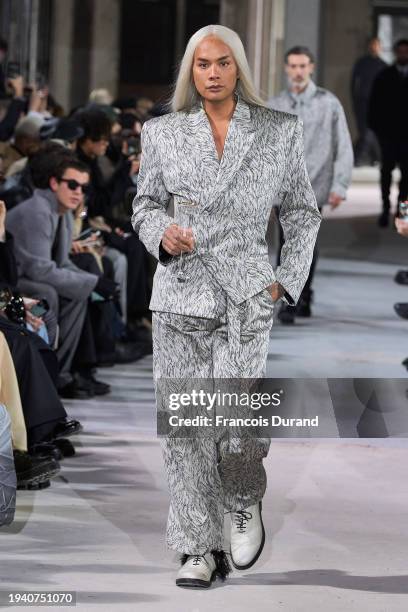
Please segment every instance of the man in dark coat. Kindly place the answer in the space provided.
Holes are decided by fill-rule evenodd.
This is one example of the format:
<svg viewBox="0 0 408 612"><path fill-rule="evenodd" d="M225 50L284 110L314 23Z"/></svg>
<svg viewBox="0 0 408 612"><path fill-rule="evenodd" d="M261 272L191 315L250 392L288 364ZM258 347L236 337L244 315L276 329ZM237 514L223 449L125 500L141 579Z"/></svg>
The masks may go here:
<svg viewBox="0 0 408 612"><path fill-rule="evenodd" d="M380 58L381 44L378 38L372 38L369 42L367 54L357 60L353 68L351 83L351 89L354 111L359 135L355 148L355 155L356 165L362 165L366 163L373 165L374 162L379 160L380 156L378 144L374 134L368 127L367 123L368 119L368 106L373 84L379 73L387 67L387 64Z"/></svg>
<svg viewBox="0 0 408 612"><path fill-rule="evenodd" d="M402 174L399 186L399 201L405 201L408 196L408 39L401 39L394 44L396 62L378 75L374 83L369 105L369 125L375 133L379 141L382 159L381 170L381 187L383 206L383 210L378 220L380 226L385 227L389 224L390 204L390 192L392 180L392 171L398 165Z"/></svg>

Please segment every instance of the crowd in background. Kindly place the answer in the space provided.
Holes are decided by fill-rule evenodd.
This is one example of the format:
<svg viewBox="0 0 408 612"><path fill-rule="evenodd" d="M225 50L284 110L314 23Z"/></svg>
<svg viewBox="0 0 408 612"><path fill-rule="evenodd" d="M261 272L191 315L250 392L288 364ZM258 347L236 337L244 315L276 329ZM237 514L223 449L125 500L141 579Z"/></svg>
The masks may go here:
<svg viewBox="0 0 408 612"><path fill-rule="evenodd" d="M61 458L75 454L75 449L68 438L82 430L81 423L67 416L63 399L86 399L111 393L110 387L96 378L97 368L136 361L152 351L149 305L154 263L130 226L131 203L136 192L140 157L140 137L142 126L155 110L150 99L136 97L116 100L104 89L92 91L85 105L67 112L56 102L45 83L27 84L21 75L0 71L0 402L8 408L13 446L13 457L19 488L44 488L59 471ZM0 56L6 53L7 43L0 40Z"/></svg>

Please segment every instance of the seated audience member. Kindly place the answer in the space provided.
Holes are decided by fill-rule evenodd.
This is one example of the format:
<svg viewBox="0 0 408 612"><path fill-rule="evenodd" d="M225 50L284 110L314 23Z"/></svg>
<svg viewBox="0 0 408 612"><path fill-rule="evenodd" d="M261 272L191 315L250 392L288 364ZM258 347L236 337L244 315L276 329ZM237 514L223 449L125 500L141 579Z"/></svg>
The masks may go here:
<svg viewBox="0 0 408 612"><path fill-rule="evenodd" d="M7 228L14 237L15 241L14 249L19 269L18 289L26 295L36 298L45 298L57 319L59 327L59 338L57 354L60 369L58 383L61 394L71 396L71 392L76 386L71 372L71 368L76 349L81 335L88 307L88 298L94 290L104 297L111 298L116 290L115 284L105 279L81 270L69 260L74 222L72 213L81 203L89 182L89 172L87 167L75 158L67 155L61 158L55 168L47 189L35 189L32 197L18 205L9 212L7 220ZM56 338L50 337L51 345Z"/></svg>
<svg viewBox="0 0 408 612"><path fill-rule="evenodd" d="M47 188L51 174L51 170L57 163L60 158L65 156L70 151L62 142L46 141L41 144L39 149L29 157L26 165L22 171L7 178L0 190L0 197L6 204L8 210L25 200L29 199L33 194L35 188Z"/></svg>
<svg viewBox="0 0 408 612"><path fill-rule="evenodd" d="M111 178L107 183L104 179L98 161L101 156L105 155L111 136L110 132L111 122L103 111L95 109L81 111L78 115L79 120L84 130L84 135L78 142L77 154L80 159L90 167L90 192L87 200L89 223L92 227L101 231L108 248L107 254L114 264L118 262L117 253L121 253L127 256L127 297L126 314L135 319L139 319L148 315L149 294L147 253L144 246L132 231L129 222L124 226L117 222L113 215L113 208L115 204L124 199L128 189L135 187L132 177L137 174L139 167L139 162L136 157L132 159L123 156ZM132 339L141 340L144 336L136 331Z"/></svg>
<svg viewBox="0 0 408 612"><path fill-rule="evenodd" d="M0 122L0 141L4 142L9 140L12 136L16 125L20 118L23 116L27 109L27 102L24 96L24 81L22 77L17 75L13 78L8 78L6 83L8 88L12 90L12 99L9 105L4 118Z"/></svg>
<svg viewBox="0 0 408 612"><path fill-rule="evenodd" d="M12 414L16 468L19 483L22 487L38 485L49 482L50 477L58 473L59 467L52 461L47 461L48 457L37 457L26 454L27 444L31 453L44 450L44 441L54 441L57 436L72 435L83 429L78 421L69 421L56 391L54 382L58 373L58 367L55 355L48 345L37 336L25 330L19 324L8 320L2 303L0 310L0 399L10 410ZM17 278L17 268L13 250L13 239L5 230L5 217L6 213L4 203L0 201L0 290L4 300L4 290L13 291ZM58 448L53 444L48 444L46 450L56 452L57 456L61 455ZM24 415L24 428L21 423L20 396ZM55 444L66 448L68 441L64 440ZM18 388L13 380L13 376L17 376ZM13 361L11 366L9 347ZM6 338L8 347L3 344Z"/></svg>
<svg viewBox="0 0 408 612"><path fill-rule="evenodd" d="M53 141L62 144L66 147L74 151L76 151L78 139L82 137L84 132L83 128L80 125L78 120L73 117L67 118L64 117L59 120L51 137Z"/></svg>
<svg viewBox="0 0 408 612"><path fill-rule="evenodd" d="M27 434L17 378L11 354L4 335L0 331L0 404L5 406L11 420L11 438L14 455L14 461L18 488L31 488L48 486L50 478L56 476L60 470L59 465L54 457L29 454L27 446Z"/></svg>
<svg viewBox="0 0 408 612"><path fill-rule="evenodd" d="M0 464L0 526L11 524L14 518L16 503L16 477L13 456L11 438L11 425L9 415L4 405L0 404L0 455L1 459Z"/></svg>
<svg viewBox="0 0 408 612"><path fill-rule="evenodd" d="M111 134L112 123L107 114L101 109L95 107L90 109L86 109L78 113L77 117L84 131L83 135L78 142L77 152L79 159L90 168L90 187L87 201L89 218L103 217L106 222L112 221L112 208L111 203L114 192L119 197L126 192L127 188L132 186L131 173L131 164L123 157L123 163L118 166L109 181L105 181L98 162L100 157L104 156L109 145Z"/></svg>
<svg viewBox="0 0 408 612"><path fill-rule="evenodd" d="M10 142L0 143L0 156L2 159L2 171L5 177L15 173L16 162L24 159L28 157L38 150L40 146L40 127L39 122L36 118L28 117L24 117L17 125L14 132L14 139Z"/></svg>
<svg viewBox="0 0 408 612"><path fill-rule="evenodd" d="M0 331L0 404L5 405L9 413L11 421L12 436L13 448L22 452L27 452L28 448L27 443L27 433L17 378L11 354L6 340L4 334Z"/></svg>
<svg viewBox="0 0 408 612"><path fill-rule="evenodd" d="M109 106L112 105L113 97L108 89L102 88L98 88L100 89L95 89L90 93L89 98L89 102L94 104L101 105L105 105Z"/></svg>

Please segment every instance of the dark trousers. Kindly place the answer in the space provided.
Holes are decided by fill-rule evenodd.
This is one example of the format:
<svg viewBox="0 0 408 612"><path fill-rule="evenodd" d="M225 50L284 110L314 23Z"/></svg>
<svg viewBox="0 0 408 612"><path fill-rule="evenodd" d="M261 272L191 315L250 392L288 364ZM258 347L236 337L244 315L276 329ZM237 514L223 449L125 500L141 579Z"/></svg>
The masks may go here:
<svg viewBox="0 0 408 612"><path fill-rule="evenodd" d="M9 346L17 376L28 439L29 446L44 439L53 429L59 420L64 419L67 415L58 395L54 381L58 372L58 365L55 353L39 336L26 330L0 316L0 330L4 335Z"/></svg>
<svg viewBox="0 0 408 612"><path fill-rule="evenodd" d="M299 301L303 300L309 302L311 298L312 292L312 284L319 254L318 246L318 242L316 241L313 253L312 263L311 264L308 277L301 294ZM281 252L284 242L284 235L282 227L279 221L279 207L275 207L276 217L278 221L279 243L277 255L277 264L279 267L281 260ZM320 213L323 207L319 207L319 211Z"/></svg>
<svg viewBox="0 0 408 612"><path fill-rule="evenodd" d="M115 316L115 306L111 301L101 302L94 302L90 299L87 313L79 342L73 364L74 369L81 371L95 366L98 361L102 361L107 355L114 356L115 348L114 326ZM83 270L100 276L104 275L113 280L114 274L111 263L107 258L103 258L103 273L100 269L94 257L91 253L84 253L71 256L71 258L76 265Z"/></svg>
<svg viewBox="0 0 408 612"><path fill-rule="evenodd" d="M401 173L401 179L399 185L399 201L405 201L408 197L408 142L391 140L382 137L380 138L381 158L381 192L384 212L389 212L390 208L390 193L392 181L392 173L395 167L399 166Z"/></svg>
<svg viewBox="0 0 408 612"><path fill-rule="evenodd" d="M147 251L145 247L136 234L132 233L129 237L124 238L113 233L108 238L108 245L126 255L128 263L127 292L127 304L128 314L130 318L138 318L149 315L149 302L150 298L149 279L149 263Z"/></svg>
<svg viewBox="0 0 408 612"><path fill-rule="evenodd" d="M368 98L356 98L354 101L354 110L358 131L358 139L356 143L354 152L356 163L359 164L367 163L372 164L380 159L380 150L376 135L368 126Z"/></svg>

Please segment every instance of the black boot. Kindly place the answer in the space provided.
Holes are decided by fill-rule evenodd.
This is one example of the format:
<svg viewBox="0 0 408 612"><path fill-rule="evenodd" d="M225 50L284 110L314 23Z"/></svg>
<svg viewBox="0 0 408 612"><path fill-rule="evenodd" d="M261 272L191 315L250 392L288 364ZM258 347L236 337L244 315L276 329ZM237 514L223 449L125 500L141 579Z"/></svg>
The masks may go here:
<svg viewBox="0 0 408 612"><path fill-rule="evenodd" d="M34 457L25 452L14 450L14 458L17 481L17 489L34 489L49 487L49 480L57 475L60 471L59 463L51 457Z"/></svg>

